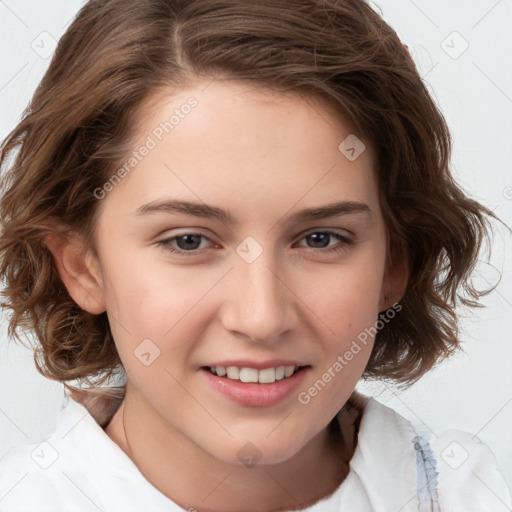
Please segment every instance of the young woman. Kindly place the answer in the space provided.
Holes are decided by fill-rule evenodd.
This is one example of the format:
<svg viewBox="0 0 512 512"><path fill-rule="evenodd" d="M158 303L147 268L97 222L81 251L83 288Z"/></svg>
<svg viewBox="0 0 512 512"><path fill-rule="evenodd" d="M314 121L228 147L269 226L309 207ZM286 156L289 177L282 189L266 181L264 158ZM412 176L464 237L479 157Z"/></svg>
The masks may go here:
<svg viewBox="0 0 512 512"><path fill-rule="evenodd" d="M1 274L5 281L3 306L11 309L10 335L27 328L37 335L36 365L42 374L67 385L66 402L53 435L41 444L13 448L0 462L0 511L56 510L254 512L303 510L316 511L509 510L510 497L491 450L469 434L450 430L428 441L403 417L353 389L361 378L379 378L410 385L459 347L455 304L475 305L478 295L468 280L493 213L465 195L449 174L450 140L447 127L396 33L363 1L275 0L96 0L86 3L64 36L24 118L2 144L1 164L14 157L2 183ZM461 448L469 455L456 469L442 454ZM108 389L101 385L120 374L122 385Z"/></svg>

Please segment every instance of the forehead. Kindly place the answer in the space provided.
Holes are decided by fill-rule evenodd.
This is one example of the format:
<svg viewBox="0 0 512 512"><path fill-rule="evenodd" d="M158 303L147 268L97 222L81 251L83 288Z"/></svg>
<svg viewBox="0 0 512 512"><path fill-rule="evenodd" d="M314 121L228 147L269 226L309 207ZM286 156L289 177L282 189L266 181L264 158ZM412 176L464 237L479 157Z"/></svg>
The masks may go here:
<svg viewBox="0 0 512 512"><path fill-rule="evenodd" d="M194 107L191 112L196 119L204 119L209 112L218 116L222 109L225 118L229 118L232 127L237 118L246 122L252 121L265 123L267 110L276 110L279 116L284 118L287 114L295 117L296 122L316 122L320 119L340 136L345 133L356 133L354 126L342 113L342 108L323 96L302 90L281 90L269 87L257 82L245 80L211 78L193 81L188 86L180 88L160 87L143 100L132 119L134 137L146 135L150 128L157 128L155 121L164 122L170 119L166 114L175 112L180 118L180 122L176 124L177 118L172 121L174 131L184 118L192 117L186 113L184 117L179 111L183 108L187 109L186 104L192 98L196 99L199 108ZM222 124L219 116L219 128L227 128L231 125ZM243 114L253 113L252 120ZM363 135L358 133L359 138L364 139ZM279 125L273 128L279 129Z"/></svg>
<svg viewBox="0 0 512 512"><path fill-rule="evenodd" d="M128 171L109 195L109 202L123 202L117 206L124 210L167 196L219 204L229 204L248 213L251 208L262 215L261 205L279 215L296 205L303 207L343 200L363 201L375 205L377 198L372 149L360 134L356 135L350 125L334 112L323 99L291 92L283 93L254 84L226 81L205 81L177 91L162 89L145 101L134 120L133 155L127 155ZM356 156L346 152L355 143Z"/></svg>

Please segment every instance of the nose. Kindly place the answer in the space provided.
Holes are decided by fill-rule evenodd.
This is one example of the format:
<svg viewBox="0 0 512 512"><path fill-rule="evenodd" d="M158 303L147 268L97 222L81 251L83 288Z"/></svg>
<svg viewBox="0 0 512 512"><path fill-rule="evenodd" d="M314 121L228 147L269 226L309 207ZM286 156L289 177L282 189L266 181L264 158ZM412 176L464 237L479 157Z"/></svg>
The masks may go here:
<svg viewBox="0 0 512 512"><path fill-rule="evenodd" d="M294 328L297 318L295 304L296 298L293 293L291 283L287 281L287 275L285 271L284 262L277 262L270 250L265 250L253 261L247 260L235 253L234 258L234 267L230 273L223 291L222 323L225 329L238 335L260 343L272 344L281 339L286 332Z"/></svg>

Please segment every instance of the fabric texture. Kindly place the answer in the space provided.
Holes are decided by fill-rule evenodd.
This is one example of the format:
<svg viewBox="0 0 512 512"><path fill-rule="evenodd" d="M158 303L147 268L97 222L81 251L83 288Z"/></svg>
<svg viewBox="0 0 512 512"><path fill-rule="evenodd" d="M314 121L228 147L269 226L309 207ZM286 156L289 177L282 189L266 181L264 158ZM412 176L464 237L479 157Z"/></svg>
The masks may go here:
<svg viewBox="0 0 512 512"><path fill-rule="evenodd" d="M333 494L304 510L308 512L418 512L498 512L511 510L512 502L507 485L498 468L495 456L479 439L465 432L449 430L434 434L427 440L418 433L410 422L392 409L371 398L355 393L351 396L351 404L356 404L361 412L354 454L351 459L349 474ZM153 486L118 445L111 440L86 407L68 396L58 416L54 433L42 443L13 447L0 460L0 512L180 512L184 510ZM350 407L344 407L337 417L340 424L356 417Z"/></svg>

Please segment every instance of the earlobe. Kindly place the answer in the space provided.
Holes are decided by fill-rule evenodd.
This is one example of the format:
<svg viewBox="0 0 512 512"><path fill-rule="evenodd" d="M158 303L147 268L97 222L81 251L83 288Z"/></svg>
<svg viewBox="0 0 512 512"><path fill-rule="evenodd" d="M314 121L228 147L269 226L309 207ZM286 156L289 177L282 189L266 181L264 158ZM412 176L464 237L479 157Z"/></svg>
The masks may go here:
<svg viewBox="0 0 512 512"><path fill-rule="evenodd" d="M45 237L44 242L52 254L60 276L71 298L83 309L92 314L100 314L106 310L105 306L103 285L99 263L96 257L90 249L86 248L78 234L68 233L53 233Z"/></svg>

